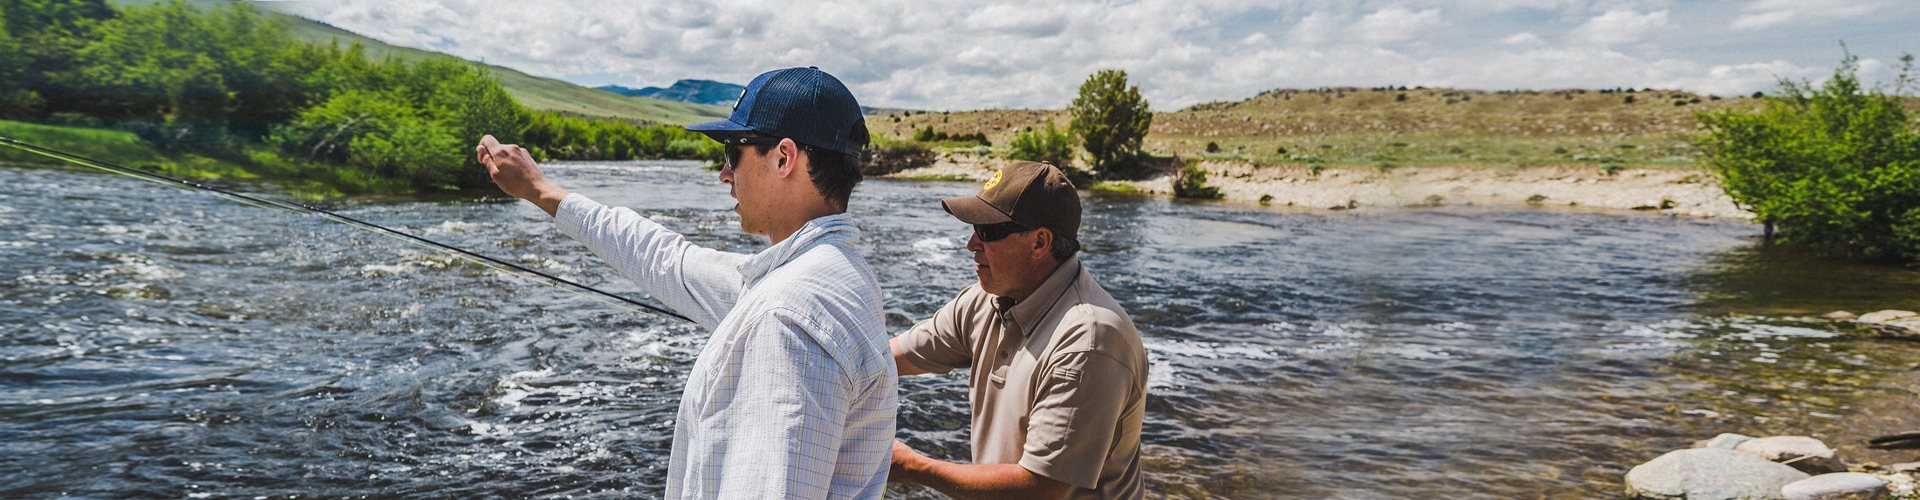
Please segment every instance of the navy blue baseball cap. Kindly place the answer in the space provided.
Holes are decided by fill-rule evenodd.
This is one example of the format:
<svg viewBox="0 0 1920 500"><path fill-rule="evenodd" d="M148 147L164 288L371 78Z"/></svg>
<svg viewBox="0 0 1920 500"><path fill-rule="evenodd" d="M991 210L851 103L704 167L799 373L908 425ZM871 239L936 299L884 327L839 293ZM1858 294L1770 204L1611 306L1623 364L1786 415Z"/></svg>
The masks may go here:
<svg viewBox="0 0 1920 500"><path fill-rule="evenodd" d="M745 89L728 118L686 126L687 130L701 132L716 140L741 132L752 132L767 136L788 138L800 144L856 156L868 143L870 139L859 105L849 90L836 78L814 67L774 70L757 76Z"/></svg>

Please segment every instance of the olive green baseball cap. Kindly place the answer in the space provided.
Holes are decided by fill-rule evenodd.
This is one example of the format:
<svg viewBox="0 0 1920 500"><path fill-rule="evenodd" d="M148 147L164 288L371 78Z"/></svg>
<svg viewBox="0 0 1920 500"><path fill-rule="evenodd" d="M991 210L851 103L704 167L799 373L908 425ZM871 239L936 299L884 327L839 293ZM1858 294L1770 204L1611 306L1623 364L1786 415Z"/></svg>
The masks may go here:
<svg viewBox="0 0 1920 500"><path fill-rule="evenodd" d="M978 195L944 199L941 203L946 211L965 223L979 225L1015 222L1032 228L1046 227L1057 236L1076 240L1081 220L1081 206L1076 189L1060 168L1048 163L1022 161L1005 166L994 174Z"/></svg>

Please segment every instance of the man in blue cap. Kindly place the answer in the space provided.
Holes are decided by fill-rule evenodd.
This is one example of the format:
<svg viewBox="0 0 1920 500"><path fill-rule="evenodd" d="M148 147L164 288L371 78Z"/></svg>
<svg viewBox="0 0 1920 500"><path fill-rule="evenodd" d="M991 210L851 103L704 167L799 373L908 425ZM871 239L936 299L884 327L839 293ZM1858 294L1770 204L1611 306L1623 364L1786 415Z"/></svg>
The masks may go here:
<svg viewBox="0 0 1920 500"><path fill-rule="evenodd" d="M555 217L559 230L578 240L657 299L713 332L690 371L679 407L665 493L667 498L878 498L883 494L895 430L897 380L886 333L881 291L874 274L853 247L859 232L845 211L853 188L860 180L859 153L870 139L856 100L842 82L815 68L789 68L761 74L748 85L729 118L686 127L726 144L726 160L718 179L731 187L742 231L771 238L771 247L753 255L732 254L692 245L679 235L628 209L607 207L549 182L524 149L485 136L475 151L503 192L530 201Z"/></svg>

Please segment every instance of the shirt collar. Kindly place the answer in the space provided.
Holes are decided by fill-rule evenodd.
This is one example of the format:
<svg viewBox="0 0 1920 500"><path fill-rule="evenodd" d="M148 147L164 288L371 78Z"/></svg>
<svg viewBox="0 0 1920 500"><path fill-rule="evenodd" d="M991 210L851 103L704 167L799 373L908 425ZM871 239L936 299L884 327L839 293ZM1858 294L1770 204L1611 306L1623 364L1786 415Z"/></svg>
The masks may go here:
<svg viewBox="0 0 1920 500"><path fill-rule="evenodd" d="M817 245L853 245L857 240L860 232L848 213L840 213L811 219L792 235L783 241L751 256L738 267L747 287L753 287L769 273Z"/></svg>
<svg viewBox="0 0 1920 500"><path fill-rule="evenodd" d="M1051 310L1083 271L1077 255L1061 263L1037 289L1024 300L1008 306L1004 297L996 297L998 309L1008 314L1023 329L1030 329ZM1023 336L1028 332L1022 332Z"/></svg>

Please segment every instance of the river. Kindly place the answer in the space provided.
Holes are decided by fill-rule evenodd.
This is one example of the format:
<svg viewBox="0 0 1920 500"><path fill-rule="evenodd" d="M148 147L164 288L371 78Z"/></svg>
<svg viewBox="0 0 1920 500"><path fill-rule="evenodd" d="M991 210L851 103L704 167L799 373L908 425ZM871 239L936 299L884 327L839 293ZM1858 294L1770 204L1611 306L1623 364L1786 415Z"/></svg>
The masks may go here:
<svg viewBox="0 0 1920 500"><path fill-rule="evenodd" d="M1912 455L1863 450L1863 437L1920 428L1914 371L1920 344L1864 338L1817 316L1831 310L1920 309L1920 273L1838 262L1760 245L1758 226L1744 221L1554 208L1475 208L1311 210L1087 194L1083 259L1140 326L1152 367L1144 451L1149 497L1484 498L1617 496L1628 467L1720 432L1811 435L1825 439L1850 460L1912 461ZM687 323L648 316L317 217L242 205L211 196L84 170L4 165L0 175L0 497L652 497L661 492L680 384L706 334ZM973 279L964 226L943 213L935 200L977 191L976 184L882 179L862 183L852 203L896 332L925 317ZM643 295L557 231L536 207L512 200L360 198L330 201L331 209L636 297ZM551 164L556 181L605 203L633 207L702 244L743 253L763 248L765 240L739 233L731 201L713 173L680 161ZM965 375L903 377L901 435L919 449L952 458L967 457ZM926 497L925 490L895 487L898 496Z"/></svg>

